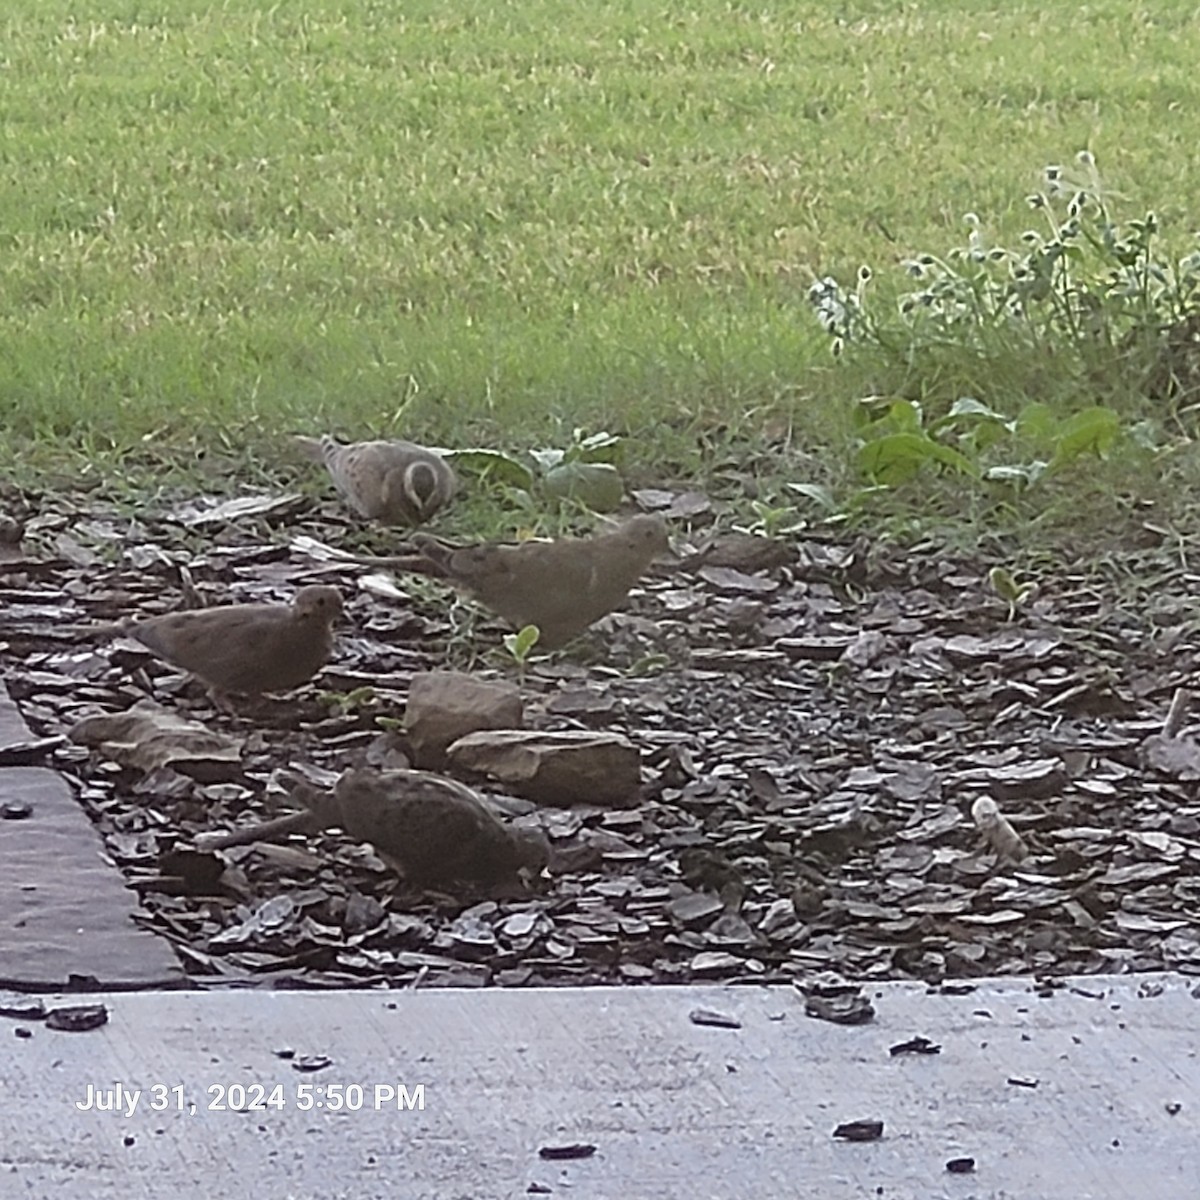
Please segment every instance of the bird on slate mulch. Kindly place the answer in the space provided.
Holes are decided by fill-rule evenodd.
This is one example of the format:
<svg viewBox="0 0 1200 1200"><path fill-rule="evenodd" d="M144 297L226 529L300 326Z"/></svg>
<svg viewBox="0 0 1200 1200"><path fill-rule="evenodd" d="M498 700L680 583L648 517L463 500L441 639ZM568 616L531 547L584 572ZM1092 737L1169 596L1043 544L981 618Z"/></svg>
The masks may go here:
<svg viewBox="0 0 1200 1200"><path fill-rule="evenodd" d="M682 850L679 855L680 872L683 879L696 889L717 892L730 911L738 911L747 892L747 886L742 872L721 852L698 846L691 846Z"/></svg>
<svg viewBox="0 0 1200 1200"><path fill-rule="evenodd" d="M348 556L351 561L379 566L388 566L445 580L466 590L482 605L514 627L537 626L540 632L539 646L553 650L564 645L621 604L655 558L670 551L665 521L658 515L637 514L612 530L587 537L515 543L484 543L461 547L450 546L424 534L413 538L417 553L390 557Z"/></svg>
<svg viewBox="0 0 1200 1200"><path fill-rule="evenodd" d="M0 514L0 544L15 545L21 542L24 535L24 523L6 514Z"/></svg>
<svg viewBox="0 0 1200 1200"><path fill-rule="evenodd" d="M316 788L292 772L284 773L294 798L306 805L322 825L339 824L351 838L370 843L382 859L414 886L428 886L455 880L494 882L515 875L520 868L540 869L551 860L550 845L542 831L509 824L501 820L472 789L451 779L423 771L352 768L341 773L331 793Z"/></svg>
<svg viewBox="0 0 1200 1200"><path fill-rule="evenodd" d="M300 589L291 604L259 603L229 605L165 614L142 620L128 620L106 627L82 632L126 634L165 661L187 671L205 683L218 706L227 707L229 693L257 696L265 692L287 691L308 681L329 661L333 646L332 624L342 613L342 597L336 588L315 584Z"/></svg>
<svg viewBox="0 0 1200 1200"><path fill-rule="evenodd" d="M451 499L457 490L457 478L450 464L436 451L405 440L373 441L343 444L328 436L318 438L298 437L294 440L309 457L325 465L336 487L352 509L363 517L389 525L417 526L427 521Z"/></svg>

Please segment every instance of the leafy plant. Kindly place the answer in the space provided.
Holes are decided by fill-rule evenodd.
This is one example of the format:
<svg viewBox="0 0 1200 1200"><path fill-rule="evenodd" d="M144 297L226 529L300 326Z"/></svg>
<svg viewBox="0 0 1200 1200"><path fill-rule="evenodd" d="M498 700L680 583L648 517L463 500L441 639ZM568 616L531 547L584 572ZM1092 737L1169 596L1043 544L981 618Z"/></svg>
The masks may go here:
<svg viewBox="0 0 1200 1200"><path fill-rule="evenodd" d="M752 500L749 505L755 516L755 520L748 526L748 532L771 538L778 537L781 533L795 532L803 527L803 522L799 520L796 508L790 505L773 505L757 500Z"/></svg>
<svg viewBox="0 0 1200 1200"><path fill-rule="evenodd" d="M1032 582L1018 582L1013 573L1004 567L997 566L990 569L988 573L988 581L991 588L1008 606L1008 620L1012 621L1018 608L1037 593L1037 585Z"/></svg>
<svg viewBox="0 0 1200 1200"><path fill-rule="evenodd" d="M595 511L605 512L617 509L624 495L624 485L614 461L619 454L620 438L605 431L585 436L580 429L574 429L571 443L567 447L537 450L530 452L541 472L540 485L544 495L558 501L576 501Z"/></svg>
<svg viewBox="0 0 1200 1200"><path fill-rule="evenodd" d="M482 476L485 481L494 483L523 505L532 507L539 496L555 503L576 502L593 511L606 512L616 509L624 496L624 485L614 460L618 457L621 438L606 432L587 435L575 428L570 444L564 448L546 448L529 451L534 467L529 467L513 456L496 450L476 448L448 452L455 465Z"/></svg>
<svg viewBox="0 0 1200 1200"><path fill-rule="evenodd" d="M331 716L346 716L354 713L360 709L369 709L375 705L377 696L374 687L362 686L345 693L333 691L323 691L319 693L319 701L329 708Z"/></svg>
<svg viewBox="0 0 1200 1200"><path fill-rule="evenodd" d="M628 666L625 671L626 676L630 678L647 678L660 674L670 666L671 661L668 655L656 652L646 654L640 657Z"/></svg>
<svg viewBox="0 0 1200 1200"><path fill-rule="evenodd" d="M540 638L540 631L536 625L526 625L518 631L504 636L502 644L518 666L520 681L524 683L524 675L529 657Z"/></svg>
<svg viewBox="0 0 1200 1200"><path fill-rule="evenodd" d="M922 405L910 400L871 396L859 404L859 446L856 463L861 474L874 484L892 487L911 481L925 466L936 466L973 479L983 479L1021 489L1037 484L1042 478L1089 454L1102 458L1111 450L1121 433L1119 416L1111 409L1095 406L1062 417L1041 402L1027 405L1011 420L972 397L960 397L942 417L927 422Z"/></svg>
<svg viewBox="0 0 1200 1200"><path fill-rule="evenodd" d="M522 489L529 492L533 487L535 477L533 471L514 457L504 452L488 448L469 448L444 451L445 457L453 462L455 467L478 476L485 483L494 484L502 488Z"/></svg>
<svg viewBox="0 0 1200 1200"><path fill-rule="evenodd" d="M1153 212L1119 225L1090 152L1080 153L1073 170L1051 165L1043 173L1044 188L1027 199L1046 227L1026 231L1015 248L989 245L978 215L967 213L968 240L945 255L921 254L904 262L905 273L920 286L900 295L895 309L871 291L875 272L861 266L851 290L828 277L814 284L808 296L837 356L863 357L896 382L894 394L864 402L858 466L867 478L890 485L908 479L927 463L969 476L1034 484L1046 473L1086 453L1106 454L1117 441L1130 397L1169 399L1177 416L1185 403L1200 396L1200 305L1200 249L1171 262L1159 245L1159 221ZM994 463L989 451L1023 441L1042 453L1040 461ZM1076 396L1090 399L1079 411L1062 413ZM1053 409L1042 395L1061 401Z"/></svg>

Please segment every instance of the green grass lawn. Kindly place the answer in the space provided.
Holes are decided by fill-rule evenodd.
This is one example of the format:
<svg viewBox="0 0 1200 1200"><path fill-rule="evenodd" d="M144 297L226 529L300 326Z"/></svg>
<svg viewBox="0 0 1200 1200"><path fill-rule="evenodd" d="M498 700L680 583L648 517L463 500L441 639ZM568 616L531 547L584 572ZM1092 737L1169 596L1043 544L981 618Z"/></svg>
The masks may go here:
<svg viewBox="0 0 1200 1200"><path fill-rule="evenodd" d="M807 449L836 444L861 379L836 368L804 298L813 278L873 263L883 286L902 257L962 242L964 212L974 210L996 236L1013 238L1031 222L1024 200L1043 165L1090 147L1124 212L1154 208L1181 251L1200 220L1193 171L1200 129L1200 28L1190 5L976 3L814 2L579 5L558 0L329 0L314 4L105 0L87 6L45 0L1 4L0 415L6 451L25 463L106 452L152 456L259 447L285 430L412 435L451 445L487 440L518 449L579 426L635 433L634 456L683 466L696 427L750 441L763 430Z"/></svg>

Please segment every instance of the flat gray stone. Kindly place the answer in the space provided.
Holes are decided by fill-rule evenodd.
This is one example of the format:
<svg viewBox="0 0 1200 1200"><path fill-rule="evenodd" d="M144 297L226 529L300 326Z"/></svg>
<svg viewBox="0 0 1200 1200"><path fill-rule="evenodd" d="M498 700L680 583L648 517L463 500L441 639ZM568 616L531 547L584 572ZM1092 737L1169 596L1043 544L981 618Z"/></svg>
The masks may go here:
<svg viewBox="0 0 1200 1200"><path fill-rule="evenodd" d="M35 989L63 987L72 975L94 978L102 987L167 986L183 982L186 977L169 943L134 924L133 915L138 906L135 894L124 887L119 871L104 859L104 844L63 779L54 771L40 767L0 767L0 799L7 805L28 805L33 811L24 819L0 819L0 985ZM32 737L6 691L0 683L0 747L23 743Z"/></svg>
<svg viewBox="0 0 1200 1200"><path fill-rule="evenodd" d="M0 821L0 984L37 989L63 987L71 975L93 977L103 987L166 986L185 978L171 944L132 923L137 906L135 894L125 888L117 869L103 859L103 843L60 775L45 768L17 767L0 769L0 791L6 803L28 803L33 813L26 819Z"/></svg>
<svg viewBox="0 0 1200 1200"><path fill-rule="evenodd" d="M626 806L636 801L641 779L640 751L630 740L619 734L578 730L560 731L537 731L503 729L475 731L457 739L446 752L450 764L470 771L489 775L519 795L541 804L564 806L583 803L601 806Z"/></svg>
<svg viewBox="0 0 1200 1200"><path fill-rule="evenodd" d="M110 1023L89 1033L59 1033L29 1019L0 1018L0 1195L126 1200L195 1193L236 1196L428 1200L516 1198L536 1184L576 1200L785 1197L789 1200L1000 1200L1187 1200L1200 1194L1200 1001L1188 993L1196 980L1147 976L1079 979L1077 989L1040 999L1023 979L986 982L966 996L931 994L919 983L882 984L868 988L877 1019L853 1028L804 1017L802 997L787 987L691 987L299 993L248 991L109 994ZM93 1089L118 1085L142 1091L132 1116L74 1108ZM229 1084L279 1090L280 1107L231 1112ZM844 1144L831 1136L842 1121L882 1120L882 1141ZM922 1034L943 1046L939 1055L891 1055L888 1048ZM596 1146L590 1158L548 1162L538 1150L577 1143ZM329 1058L325 1069L301 1074L277 1050ZM738 1029L693 1023L695 1010L716 1011ZM972 1176L950 1175L944 1165L958 1156L976 1159ZM154 1112L148 1088L182 1088L182 1109L168 1090ZM410 1102L424 1096L420 1110L397 1102L401 1084ZM311 1085L312 1109L301 1109L301 1085Z"/></svg>
<svg viewBox="0 0 1200 1200"><path fill-rule="evenodd" d="M447 747L465 735L479 730L518 729L523 725L523 705L520 690L509 681L482 679L462 672L433 671L414 674L409 688L405 711L405 730L413 752L415 766L434 771L445 767Z"/></svg>

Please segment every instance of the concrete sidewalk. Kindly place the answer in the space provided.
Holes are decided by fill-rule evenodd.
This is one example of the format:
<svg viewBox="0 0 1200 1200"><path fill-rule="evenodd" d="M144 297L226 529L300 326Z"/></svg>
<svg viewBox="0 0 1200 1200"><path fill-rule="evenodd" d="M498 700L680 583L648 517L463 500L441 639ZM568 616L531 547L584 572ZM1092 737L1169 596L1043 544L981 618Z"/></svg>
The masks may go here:
<svg viewBox="0 0 1200 1200"><path fill-rule="evenodd" d="M806 1017L800 995L779 987L361 992L154 992L47 998L47 1007L102 1001L109 1007L109 1023L88 1033L59 1032L23 1017L0 1019L0 1197L161 1197L206 1194L239 1198L502 1198L535 1195L647 1200L1008 1198L1015 1200L1196 1200L1200 1195L1200 1003L1193 979L1145 976L1083 979L1045 999L1023 980L988 981L967 995L931 994L919 983L886 984L867 989L878 1013L874 1023L847 1028ZM840 1122L866 1118L884 1121L882 1141L846 1144L830 1136ZM943 1045L940 1055L891 1055L888 1048L919 1034ZM591 1157L549 1161L538 1151L580 1143L596 1147ZM693 1009L718 1011L742 1022L735 1030L692 1023ZM98 1093L105 1103L119 1084L121 1112L77 1109ZM949 1174L944 1164L956 1156L976 1159L973 1174ZM330 1059L321 1070L296 1070L305 1055ZM234 1111L256 1097L255 1084L269 1102L262 1110Z"/></svg>

